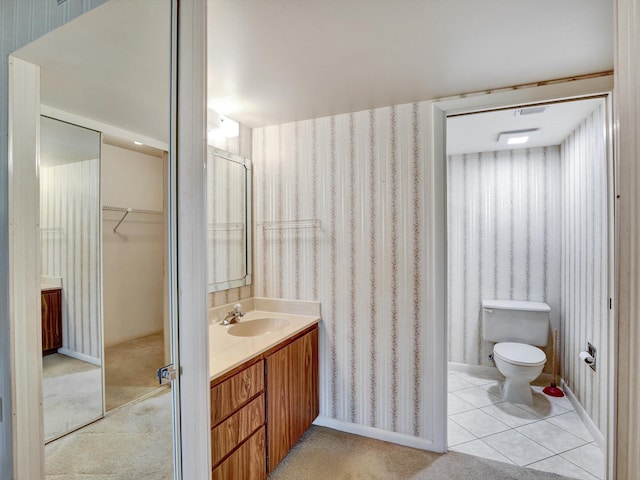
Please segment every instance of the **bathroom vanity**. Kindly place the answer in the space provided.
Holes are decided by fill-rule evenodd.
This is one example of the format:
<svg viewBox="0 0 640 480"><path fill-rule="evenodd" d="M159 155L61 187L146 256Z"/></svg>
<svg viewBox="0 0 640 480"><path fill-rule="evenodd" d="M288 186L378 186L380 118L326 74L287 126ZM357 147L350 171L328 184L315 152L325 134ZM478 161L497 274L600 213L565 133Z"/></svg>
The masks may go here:
<svg viewBox="0 0 640 480"><path fill-rule="evenodd" d="M286 455L319 414L318 381L318 331L319 311L302 309L303 313L283 313L282 309L291 312L293 304L255 299L255 306L261 308L250 311L236 324L224 326L213 320L210 326L211 338L211 411L213 480L224 480L240 478L264 479ZM294 304L312 304L316 302L294 302Z"/></svg>
<svg viewBox="0 0 640 480"><path fill-rule="evenodd" d="M43 285L41 289L42 341L42 353L45 355L56 353L62 345L62 313L61 309L62 299L62 288L57 286Z"/></svg>

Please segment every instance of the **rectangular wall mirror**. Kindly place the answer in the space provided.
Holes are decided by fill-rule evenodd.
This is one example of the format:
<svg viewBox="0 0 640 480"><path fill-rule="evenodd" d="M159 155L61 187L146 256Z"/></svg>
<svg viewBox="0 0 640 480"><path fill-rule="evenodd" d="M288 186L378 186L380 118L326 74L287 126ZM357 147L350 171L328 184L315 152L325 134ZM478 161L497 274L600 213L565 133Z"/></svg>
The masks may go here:
<svg viewBox="0 0 640 480"><path fill-rule="evenodd" d="M251 284L251 161L209 145L207 159L207 275L208 291L213 292Z"/></svg>

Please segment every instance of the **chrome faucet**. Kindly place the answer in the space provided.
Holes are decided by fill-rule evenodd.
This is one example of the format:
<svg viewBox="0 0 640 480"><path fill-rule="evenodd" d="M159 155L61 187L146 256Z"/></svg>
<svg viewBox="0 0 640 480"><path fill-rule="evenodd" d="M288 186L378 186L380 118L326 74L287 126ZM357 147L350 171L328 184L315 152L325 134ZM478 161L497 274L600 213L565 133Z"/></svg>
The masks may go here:
<svg viewBox="0 0 640 480"><path fill-rule="evenodd" d="M221 324L226 326L231 324L237 322L238 318L244 316L246 313L241 311L241 303L237 303L233 306L233 310L228 312L227 316L222 320Z"/></svg>

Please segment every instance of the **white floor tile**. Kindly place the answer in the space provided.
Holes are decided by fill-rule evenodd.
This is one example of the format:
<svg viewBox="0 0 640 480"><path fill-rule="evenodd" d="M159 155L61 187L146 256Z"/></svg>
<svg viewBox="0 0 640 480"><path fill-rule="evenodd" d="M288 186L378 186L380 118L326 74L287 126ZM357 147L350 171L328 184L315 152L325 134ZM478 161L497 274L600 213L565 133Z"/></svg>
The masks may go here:
<svg viewBox="0 0 640 480"><path fill-rule="evenodd" d="M480 409L482 411L501 421L509 426L513 428L518 427L541 420L539 418L531 413L520 408L516 405L508 402L503 402L498 404L488 406Z"/></svg>
<svg viewBox="0 0 640 480"><path fill-rule="evenodd" d="M593 442L588 430L566 397L551 397L541 393L548 383L540 382L533 386L533 406L503 402L501 387L502 377L496 369L496 374L475 374L453 371L449 373L449 391L448 400L448 428L449 446L451 450L499 461L507 462L583 480L604 480L604 460L600 450Z"/></svg>
<svg viewBox="0 0 640 480"><path fill-rule="evenodd" d="M450 416L450 419L474 435L479 438L483 437L507 430L511 427L480 410L474 410L472 411L466 412Z"/></svg>
<svg viewBox="0 0 640 480"><path fill-rule="evenodd" d="M450 449L457 452L458 452L476 456L479 457L499 461L504 463L513 464L513 462L479 439L458 445Z"/></svg>
<svg viewBox="0 0 640 480"><path fill-rule="evenodd" d="M604 479L604 458L600 449L595 444L591 443L586 445L585 445L561 454L562 457L579 466L593 475L600 479Z"/></svg>
<svg viewBox="0 0 640 480"><path fill-rule="evenodd" d="M517 404L518 406L541 418L545 419L568 412L568 410L557 404L550 401L548 396L534 391L533 394L533 405L529 406Z"/></svg>
<svg viewBox="0 0 640 480"><path fill-rule="evenodd" d="M588 443L592 442L593 440L592 436L577 413L573 412L568 412L570 413L563 414L549 418L548 421L553 424L570 433L583 439Z"/></svg>
<svg viewBox="0 0 640 480"><path fill-rule="evenodd" d="M554 455L551 451L543 447L536 442L528 438L515 430L509 430L504 432L489 436L483 439L486 443L518 465L523 466L545 459Z"/></svg>
<svg viewBox="0 0 640 480"><path fill-rule="evenodd" d="M458 397L478 408L502 402L502 399L479 387L466 388L468 389L460 390L455 392Z"/></svg>
<svg viewBox="0 0 640 480"><path fill-rule="evenodd" d="M458 397L453 393L448 393L448 416L453 415L459 413L476 409L474 406Z"/></svg>
<svg viewBox="0 0 640 480"><path fill-rule="evenodd" d="M560 397L555 397L544 394L543 390L549 385L547 384L543 386L532 386L533 391L540 394L545 396L549 401L563 408L568 411L574 411L575 409L568 398L566 396Z"/></svg>
<svg viewBox="0 0 640 480"><path fill-rule="evenodd" d="M448 421L448 443L449 447L468 442L476 439L476 437L472 434L454 422L450 418Z"/></svg>
<svg viewBox="0 0 640 480"><path fill-rule="evenodd" d="M448 392L454 392L463 389L469 388L475 385L459 377L459 375L449 375L448 378L448 387L447 385Z"/></svg>
<svg viewBox="0 0 640 480"><path fill-rule="evenodd" d="M565 459L557 455L532 464L527 465L527 467L537 470L558 474L566 477L584 480L598 480L598 479L581 468Z"/></svg>
<svg viewBox="0 0 640 480"><path fill-rule="evenodd" d="M546 448L557 454L582 446L588 442L579 437L575 436L545 420L543 420L517 428L516 430L531 439L542 445Z"/></svg>
<svg viewBox="0 0 640 480"><path fill-rule="evenodd" d="M460 378L472 384L477 386L482 385L489 383L495 382L497 380L503 380L504 378L496 368L495 371L478 373L462 372L458 372L456 375Z"/></svg>

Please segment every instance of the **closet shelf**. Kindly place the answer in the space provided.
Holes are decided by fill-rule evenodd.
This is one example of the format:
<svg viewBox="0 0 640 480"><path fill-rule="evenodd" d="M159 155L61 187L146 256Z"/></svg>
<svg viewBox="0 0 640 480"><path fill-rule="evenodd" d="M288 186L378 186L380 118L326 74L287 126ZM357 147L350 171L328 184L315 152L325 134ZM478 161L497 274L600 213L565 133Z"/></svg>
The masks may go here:
<svg viewBox="0 0 640 480"><path fill-rule="evenodd" d="M298 220L293 220L277 221L265 222L257 225L265 230L277 230L300 229L313 229L320 228L320 219L302 219Z"/></svg>
<svg viewBox="0 0 640 480"><path fill-rule="evenodd" d="M162 211L131 208L125 207L103 206L101 210L106 211L120 212L124 214L113 230L114 233L117 233L117 229L127 216L128 214L132 213L137 214L158 215L162 215L163 213Z"/></svg>
<svg viewBox="0 0 640 480"><path fill-rule="evenodd" d="M237 231L243 231L245 227L243 223L208 223L208 231L220 232Z"/></svg>

